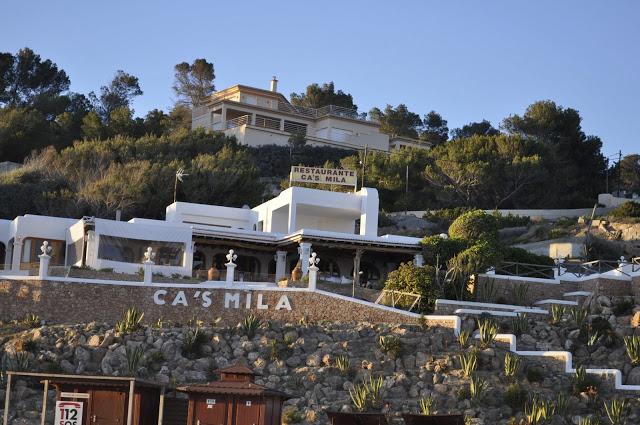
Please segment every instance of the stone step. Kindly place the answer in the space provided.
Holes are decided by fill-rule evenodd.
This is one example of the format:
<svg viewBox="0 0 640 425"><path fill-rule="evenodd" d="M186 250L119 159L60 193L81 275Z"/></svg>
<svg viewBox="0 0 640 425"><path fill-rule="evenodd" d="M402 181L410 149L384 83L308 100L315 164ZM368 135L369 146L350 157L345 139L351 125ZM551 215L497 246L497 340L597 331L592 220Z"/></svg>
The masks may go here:
<svg viewBox="0 0 640 425"><path fill-rule="evenodd" d="M476 309L462 308L454 310L454 314L467 315L479 315L488 314L492 316L503 317L515 317L519 316L523 314L532 315L547 315L549 314L547 310L531 308L521 311L510 311L492 310Z"/></svg>
<svg viewBox="0 0 640 425"><path fill-rule="evenodd" d="M546 300L542 300L535 302L535 305L549 306L552 305L575 306L577 306L580 304L576 301L565 300L551 299L544 299Z"/></svg>

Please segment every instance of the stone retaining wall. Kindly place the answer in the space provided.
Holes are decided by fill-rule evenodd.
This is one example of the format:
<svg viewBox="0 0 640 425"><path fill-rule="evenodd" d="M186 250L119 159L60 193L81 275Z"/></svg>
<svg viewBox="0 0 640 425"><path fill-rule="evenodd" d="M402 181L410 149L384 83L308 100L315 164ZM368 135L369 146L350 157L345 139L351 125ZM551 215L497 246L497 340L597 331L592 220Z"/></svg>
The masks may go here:
<svg viewBox="0 0 640 425"><path fill-rule="evenodd" d="M55 323L78 323L95 321L113 323L119 320L126 309L136 307L145 313L145 321L150 322L160 319L182 323L194 318L209 322L221 317L223 324L234 325L250 313L266 320L278 320L296 324L303 316L313 321L323 320L349 322L356 321L368 321L374 323L417 323L419 316L361 302L351 301L343 297L323 292L296 291L277 289L272 290L223 288L214 289L194 286L184 287L174 287L158 285L145 286L25 280L2 280L0 284L0 320L19 319L30 313L37 314L41 319ZM432 319L429 324L454 327L454 320Z"/></svg>
<svg viewBox="0 0 640 425"><path fill-rule="evenodd" d="M517 304L515 288L522 285L527 285L528 287L523 305L532 305L537 301L548 299L567 300L563 295L568 292L583 291L598 292L598 294L610 297L619 297L633 295L640 298L640 289L638 289L640 278L634 278L634 282L623 280L600 278L592 279L579 282L571 281L560 281L560 283L544 282L533 280L527 280L510 276L480 275L477 282L475 292L478 301L486 301L481 297L488 292L492 284L494 288L494 297L493 302L499 301L509 304Z"/></svg>

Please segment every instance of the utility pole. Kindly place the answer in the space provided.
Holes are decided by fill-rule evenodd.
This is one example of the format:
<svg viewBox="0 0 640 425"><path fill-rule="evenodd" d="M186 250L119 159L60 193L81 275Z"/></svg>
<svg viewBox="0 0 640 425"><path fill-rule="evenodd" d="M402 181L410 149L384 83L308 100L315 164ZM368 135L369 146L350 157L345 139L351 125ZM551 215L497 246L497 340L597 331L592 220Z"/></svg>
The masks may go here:
<svg viewBox="0 0 640 425"><path fill-rule="evenodd" d="M622 155L621 150L619 150L618 157L617 177L617 192L616 196L620 197L621 181L621 161Z"/></svg>
<svg viewBox="0 0 640 425"><path fill-rule="evenodd" d="M409 175L409 167L407 164L406 169L406 174L405 179L406 183L405 192L405 217L408 213L408 201L409 181L408 183Z"/></svg>
<svg viewBox="0 0 640 425"><path fill-rule="evenodd" d="M367 154L367 150L368 146L369 145L365 144L363 157L362 164L362 180L361 189L364 188L365 180L366 160Z"/></svg>

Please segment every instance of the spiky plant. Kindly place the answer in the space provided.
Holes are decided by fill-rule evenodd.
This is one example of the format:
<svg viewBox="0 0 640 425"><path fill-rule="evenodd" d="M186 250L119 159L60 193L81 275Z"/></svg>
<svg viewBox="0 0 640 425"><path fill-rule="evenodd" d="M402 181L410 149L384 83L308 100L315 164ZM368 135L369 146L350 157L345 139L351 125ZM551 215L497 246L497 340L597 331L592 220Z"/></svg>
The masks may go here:
<svg viewBox="0 0 640 425"><path fill-rule="evenodd" d="M20 372L24 372L29 370L30 362L29 353L25 351L26 352L19 352L14 355L11 362L13 366L13 370Z"/></svg>
<svg viewBox="0 0 640 425"><path fill-rule="evenodd" d="M31 313L26 315L22 322L23 324L24 325L30 328L34 328L39 327L41 323L39 317L35 314Z"/></svg>
<svg viewBox="0 0 640 425"><path fill-rule="evenodd" d="M376 377L370 376L368 382L362 383L367 387L369 399L372 406L377 407L381 407L382 401L382 394L383 380L381 376Z"/></svg>
<svg viewBox="0 0 640 425"><path fill-rule="evenodd" d="M553 304L551 306L551 314L550 323L554 325L555 325L561 322L566 312L566 308L563 305Z"/></svg>
<svg viewBox="0 0 640 425"><path fill-rule="evenodd" d="M431 396L421 398L419 401L419 405L420 409L422 415L426 415L427 416L431 415L434 410L434 401L432 396L430 395Z"/></svg>
<svg viewBox="0 0 640 425"><path fill-rule="evenodd" d="M483 318L478 320L478 327L480 339L480 345L483 347L487 347L491 345L495 340L498 330L498 325L493 318Z"/></svg>
<svg viewBox="0 0 640 425"><path fill-rule="evenodd" d="M526 314L520 314L512 319L511 327L514 335L518 336L518 337L527 332L529 328L529 321Z"/></svg>
<svg viewBox="0 0 640 425"><path fill-rule="evenodd" d="M640 337L636 335L630 336L624 336L624 343L626 348L627 354L631 361L632 365L636 366L640 364Z"/></svg>
<svg viewBox="0 0 640 425"><path fill-rule="evenodd" d="M471 377L469 388L469 392L472 400L477 401L481 400L484 394L484 392L488 386L487 382L483 379L475 375Z"/></svg>
<svg viewBox="0 0 640 425"><path fill-rule="evenodd" d="M599 417L595 416L587 416L589 417L580 418L578 424L579 425L600 425L601 423Z"/></svg>
<svg viewBox="0 0 640 425"><path fill-rule="evenodd" d="M477 368L477 358L478 354L476 349L472 349L462 353L458 355L461 365L462 372L464 377L470 377L474 373Z"/></svg>
<svg viewBox="0 0 640 425"><path fill-rule="evenodd" d="M520 284L513 287L513 293L516 306L517 305L523 305L525 304L529 289L529 285L527 284Z"/></svg>
<svg viewBox="0 0 640 425"><path fill-rule="evenodd" d="M349 372L350 368L350 358L345 355L341 355L336 357L335 362L335 367L339 370L341 374L346 374Z"/></svg>
<svg viewBox="0 0 640 425"><path fill-rule="evenodd" d="M458 336L458 342L461 348L463 349L467 347L470 335L471 335L469 331L464 330L460 332Z"/></svg>
<svg viewBox="0 0 640 425"><path fill-rule="evenodd" d="M240 323L239 326L244 334L250 339L254 337L261 324L261 322L259 318L252 314L248 314Z"/></svg>
<svg viewBox="0 0 640 425"><path fill-rule="evenodd" d="M367 406L368 402L368 398L369 394L367 386L363 384L356 384L353 389L349 389L349 394L353 404L357 411L361 412L365 410Z"/></svg>
<svg viewBox="0 0 640 425"><path fill-rule="evenodd" d="M385 336L381 335L378 340L378 346L381 351L392 358L397 358L401 354L402 350L402 343L400 339L396 336Z"/></svg>
<svg viewBox="0 0 640 425"><path fill-rule="evenodd" d="M612 399L609 404L603 401L605 411L609 420L612 425L623 425L626 415L624 414L626 410L627 406L627 399Z"/></svg>
<svg viewBox="0 0 640 425"><path fill-rule="evenodd" d="M526 403L524 413L528 425L535 425L541 424L550 419L555 413L555 405L549 400L542 398L536 394L532 397L530 401Z"/></svg>
<svg viewBox="0 0 640 425"><path fill-rule="evenodd" d="M517 354L513 354L509 352L506 352L504 360L504 370L506 378L512 379L516 376L519 370L521 363L521 358Z"/></svg>
<svg viewBox="0 0 640 425"><path fill-rule="evenodd" d="M144 313L133 307L125 311L123 315L122 320L118 321L116 325L116 331L122 334L127 334L136 331L141 325L142 321L144 317Z"/></svg>
<svg viewBox="0 0 640 425"><path fill-rule="evenodd" d="M134 348L126 347L126 354L128 373L132 376L138 376L140 365L142 359L144 354L144 350L139 346Z"/></svg>
<svg viewBox="0 0 640 425"><path fill-rule="evenodd" d="M571 318L579 329L581 329L588 315L588 311L586 309L579 307L574 307L569 310Z"/></svg>

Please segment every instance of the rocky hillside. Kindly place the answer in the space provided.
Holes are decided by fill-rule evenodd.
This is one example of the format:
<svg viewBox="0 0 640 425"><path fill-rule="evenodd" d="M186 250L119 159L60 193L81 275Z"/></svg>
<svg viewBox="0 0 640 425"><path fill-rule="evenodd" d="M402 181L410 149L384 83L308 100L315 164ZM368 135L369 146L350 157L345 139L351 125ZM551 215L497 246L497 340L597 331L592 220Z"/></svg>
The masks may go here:
<svg viewBox="0 0 640 425"><path fill-rule="evenodd" d="M535 393L543 400L558 401L558 394L566 394L568 398L561 400L551 424L577 423L577 416L586 416L602 410L603 403L621 395L597 380L584 381L558 371L552 362L523 358L512 376L507 376L505 370L506 347L494 342L475 348L463 348L450 329L395 325L316 323L287 324L272 322L227 328L195 321L186 327L158 323L153 326L140 325L118 331L110 324L92 323L66 326L46 325L23 330L24 324L5 324L0 342L0 353L4 353L3 365L15 369L86 374L124 375L134 374L171 386L214 379L216 369L242 359L262 375L257 378L258 383L284 390L294 397L287 401L285 419L288 423L319 424L328 423L324 410L356 410L349 391L365 383L372 386L370 377L381 378L380 397L367 396L367 410L384 410L395 416L395 422L402 423L397 416L401 412L419 412L421 401L433 401L433 413L464 413L475 424L520 424L524 416L525 402ZM18 379L16 402L10 412L10 425L38 424L41 405L41 388ZM565 346L567 338L548 322L530 322L522 343L553 348ZM459 355L471 359L474 352L477 366L472 379L465 376ZM640 421L640 403L630 400L629 423ZM469 330L475 327L470 319L462 326ZM0 389L0 399L4 399L4 391ZM38 326L32 317L31 326Z"/></svg>

